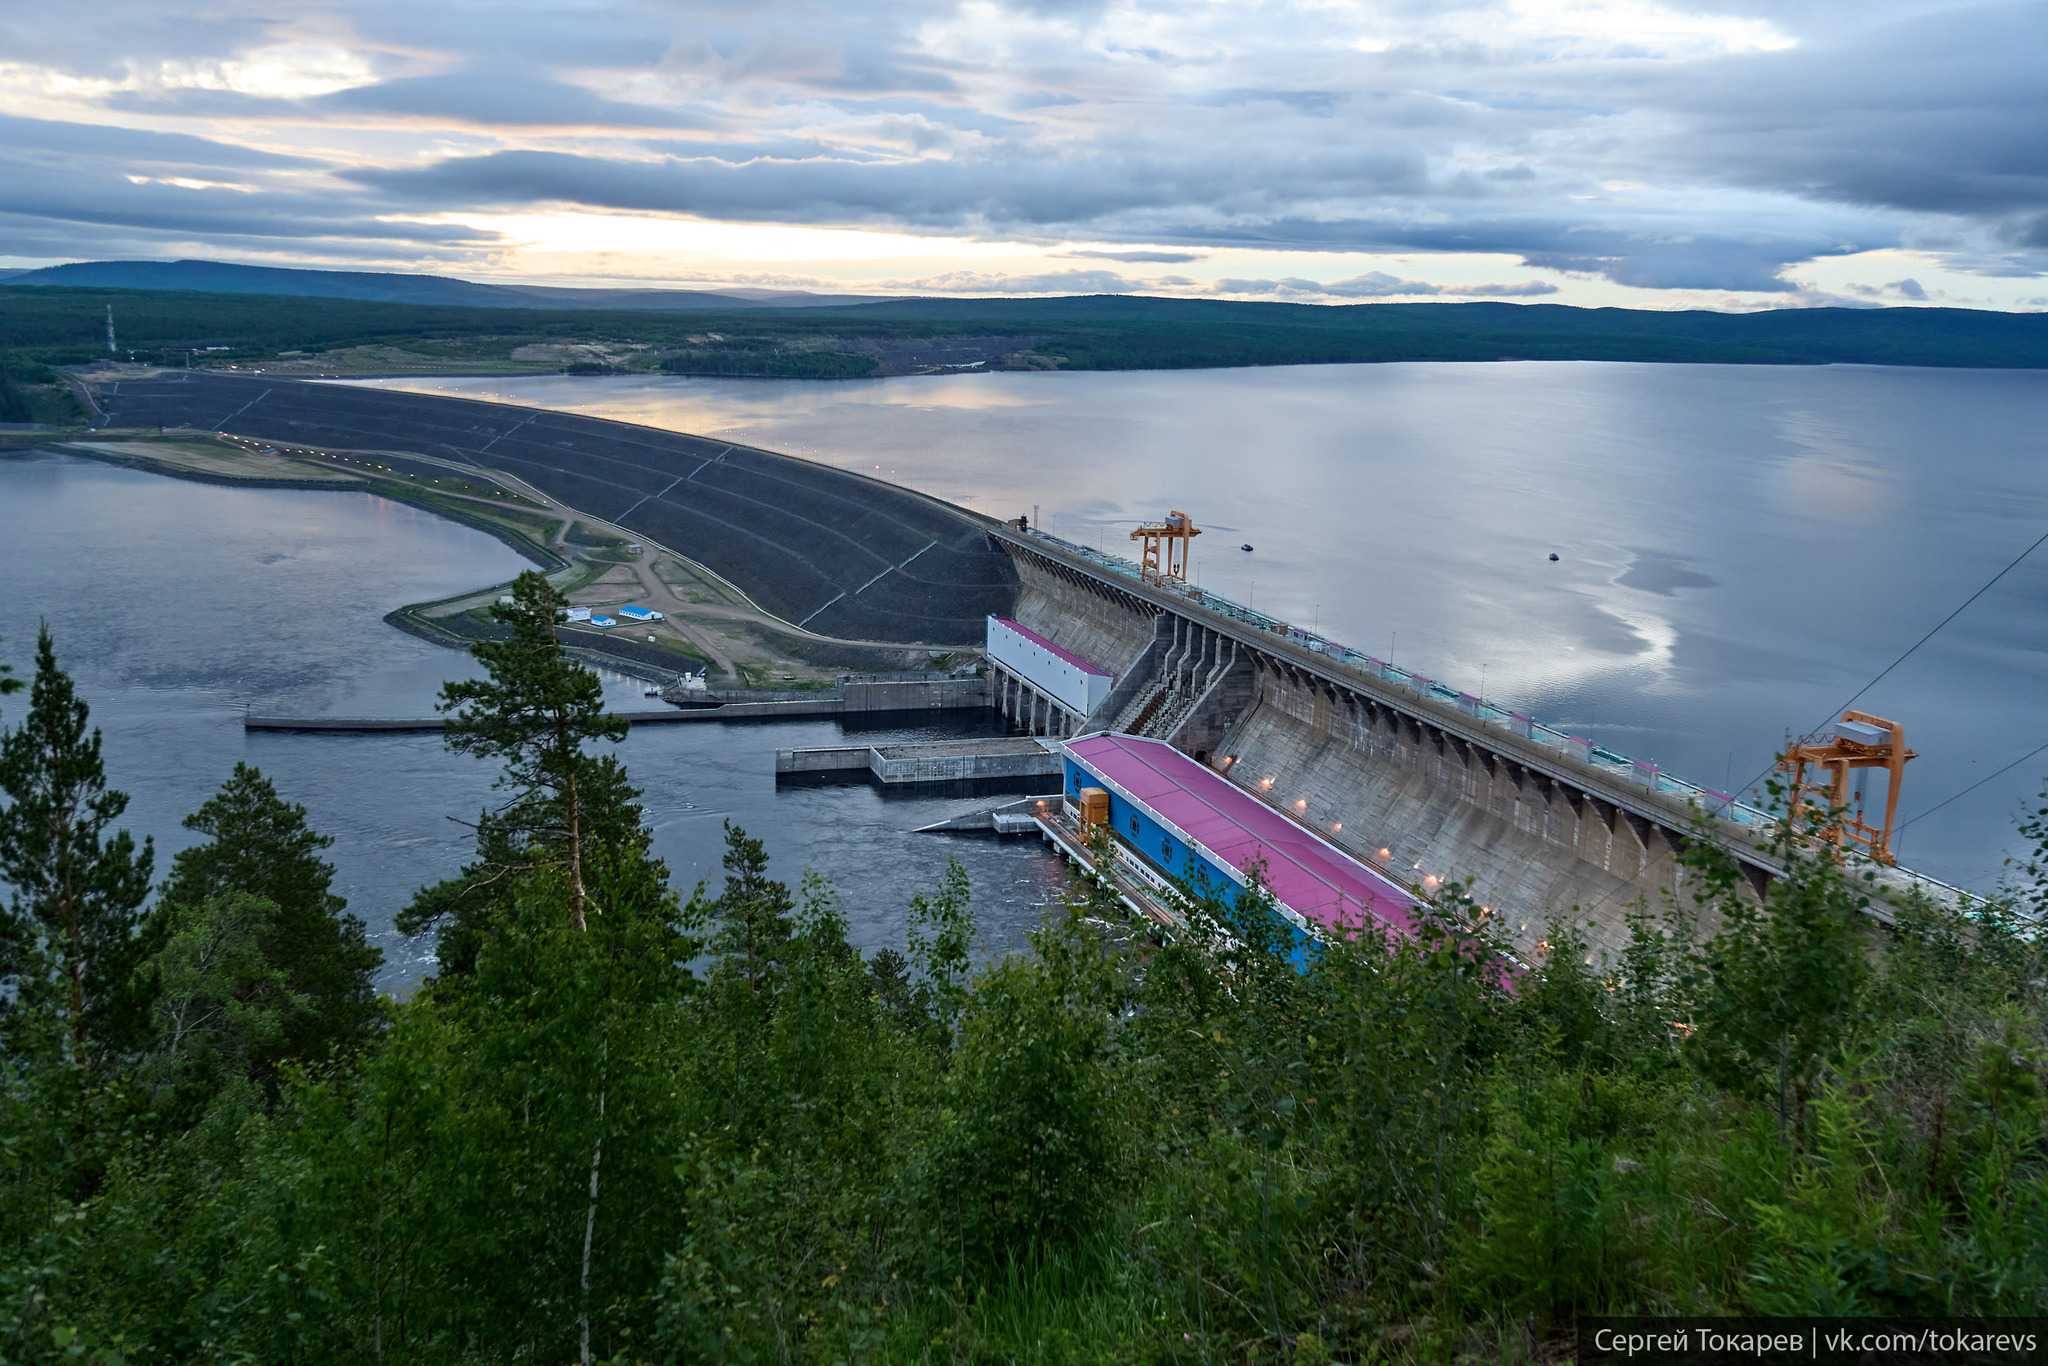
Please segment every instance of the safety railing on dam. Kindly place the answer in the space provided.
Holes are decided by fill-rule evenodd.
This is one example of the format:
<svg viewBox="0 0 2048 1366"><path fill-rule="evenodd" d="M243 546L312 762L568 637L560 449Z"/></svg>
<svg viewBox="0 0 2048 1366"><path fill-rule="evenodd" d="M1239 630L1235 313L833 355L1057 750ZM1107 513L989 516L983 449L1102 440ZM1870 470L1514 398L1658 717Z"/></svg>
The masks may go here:
<svg viewBox="0 0 2048 1366"><path fill-rule="evenodd" d="M1033 529L1026 535L1107 571L1283 639L1320 656L1338 668L1406 688L1423 697L1451 705L1478 720L1587 763L1595 769L1653 792L1670 794L1711 814L1757 833L1766 832L1780 817L1726 793L1688 782L1648 762L1633 758L1425 676L1362 653L1210 591L1174 581L1146 579L1136 562ZM1976 894L1902 867L1882 871L1943 898L1967 902L1979 900Z"/></svg>

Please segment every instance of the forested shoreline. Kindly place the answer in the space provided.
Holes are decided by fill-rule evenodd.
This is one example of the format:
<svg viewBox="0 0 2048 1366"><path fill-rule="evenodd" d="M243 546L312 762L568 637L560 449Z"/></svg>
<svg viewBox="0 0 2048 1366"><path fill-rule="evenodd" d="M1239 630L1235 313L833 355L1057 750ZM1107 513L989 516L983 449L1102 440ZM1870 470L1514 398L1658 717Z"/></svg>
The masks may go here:
<svg viewBox="0 0 2048 1366"><path fill-rule="evenodd" d="M107 788L99 738L46 630L29 664L0 675L0 1288L0 1360L30 1362L1289 1362L1557 1358L1579 1318L1596 1314L2038 1315L2048 1311L2048 1187L2042 1082L2048 805L2021 820L2028 849L1999 895L1964 912L1905 896L1877 923L1862 874L1787 840L1788 871L1759 908L1704 833L1687 848L1677 902L1639 907L1622 961L1594 966L1562 907L1541 963L1514 970L1453 887L1412 935L1327 942L1298 971L1269 902L1188 888L1188 934L1161 939L1085 884L1011 956L979 955L966 874L909 889L906 943L862 957L829 883L769 866L762 842L729 825L722 882L687 889L656 858L594 676L562 655L552 629L560 599L532 572L498 613L507 637L473 647L488 676L443 689L452 762L491 762L503 775L467 866L396 913L403 933L434 937L437 972L402 1002L373 991L380 955L339 898L307 813L246 764L186 824L202 838L164 868L119 827L127 799Z"/></svg>
<svg viewBox="0 0 2048 1366"><path fill-rule="evenodd" d="M1949 308L1803 308L1734 313L1477 302L1307 304L1113 295L996 299L907 299L821 307L734 311L701 304L676 310L526 309L303 296L0 284L0 343L36 365L99 365L120 357L146 364L283 367L289 373L624 372L829 379L890 373L877 359L931 347L935 362L967 361L950 347L979 339L991 368L1123 371L1311 364L1528 360L1787 365L1848 364L1982 368L2048 367L2048 315ZM109 350L107 309L114 311L118 351Z"/></svg>

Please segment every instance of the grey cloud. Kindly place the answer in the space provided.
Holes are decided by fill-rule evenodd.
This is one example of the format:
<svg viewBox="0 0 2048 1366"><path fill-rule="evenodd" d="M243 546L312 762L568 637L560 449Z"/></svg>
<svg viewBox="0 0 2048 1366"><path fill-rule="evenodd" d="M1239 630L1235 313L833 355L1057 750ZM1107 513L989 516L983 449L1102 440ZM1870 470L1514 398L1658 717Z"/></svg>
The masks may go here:
<svg viewBox="0 0 2048 1366"><path fill-rule="evenodd" d="M1148 250L1112 251L1108 250L1073 250L1061 254L1068 257L1110 260L1125 263L1185 264L1206 258L1204 253Z"/></svg>
<svg viewBox="0 0 2048 1366"><path fill-rule="evenodd" d="M625 129L710 129L719 121L700 112L610 100L582 87L527 73L470 71L446 74L404 77L301 99L251 95L235 91L192 87L118 92L107 100L109 108L146 114L316 123L351 118L423 120L507 128L587 127Z"/></svg>
<svg viewBox="0 0 2048 1366"><path fill-rule="evenodd" d="M1846 25L1787 51L1722 58L1651 80L1616 81L1614 94L1683 116L1681 131L1649 148L1692 174L1793 193L1805 198L1927 213L1993 215L2048 206L2048 142L2039 135L2048 118L2048 5L2033 3L1961 6L1891 22Z"/></svg>
<svg viewBox="0 0 2048 1366"><path fill-rule="evenodd" d="M313 113L328 111L426 117L505 127L587 126L591 127L711 129L717 121L692 110L664 108L610 100L582 87L515 70L470 70L451 74L407 77L339 91L304 102Z"/></svg>
<svg viewBox="0 0 2048 1366"><path fill-rule="evenodd" d="M989 137L1001 137L1029 126L1024 121L968 106L942 103L932 99L917 97L869 97L863 98L831 97L830 105L851 119L864 120L887 114L914 116L955 129L979 133Z"/></svg>
<svg viewBox="0 0 2048 1366"><path fill-rule="evenodd" d="M366 38L407 50L462 54L484 65L502 61L515 65L542 63L557 67L637 68L660 56L674 40L676 24L653 7L636 4L595 6L521 5L495 0L435 0L431 3L392 3L363 5L354 12L354 25ZM692 5L699 13L716 10L716 5Z"/></svg>
<svg viewBox="0 0 2048 1366"><path fill-rule="evenodd" d="M858 163L871 159L869 154L833 146L815 138L770 138L744 141L671 138L636 138L632 144L640 149L686 160L710 157L719 161L736 164L764 160L799 161L814 159L840 159Z"/></svg>
<svg viewBox="0 0 2048 1366"><path fill-rule="evenodd" d="M1837 235L1800 237L1736 236L1704 231L1675 240L1624 228L1590 227L1566 218L1476 218L1423 224L1391 219L1282 219L1224 229L1190 229L1174 235L1155 234L1153 240L1178 240L1206 246L1257 245L1294 250L1514 254L1529 266L1593 275L1650 288L1708 288L1785 292L1793 288L1778 276L1788 265L1826 255L1891 244L1896 239L1876 236L1858 243Z"/></svg>
<svg viewBox="0 0 2048 1366"><path fill-rule="evenodd" d="M850 219L941 226L988 224L996 227L1067 228L1137 209L1186 213L1195 205L1270 203L1275 179L1371 194L1417 188L1427 177L1419 159L1395 153L1300 158L1289 166L1271 160L1263 170L1179 161L1117 165L1039 159L925 160L866 165L839 160L757 161L736 165L711 156L653 164L538 151L515 151L449 159L421 168L360 170L350 177L410 202L500 207L552 202L730 218L809 222Z"/></svg>
<svg viewBox="0 0 2048 1366"><path fill-rule="evenodd" d="M728 80L779 81L797 89L833 94L953 94L959 89L954 79L933 62L892 49L881 34L856 21L843 35L807 29L800 38L771 30L766 36L754 34L734 45L730 58L714 50L708 63Z"/></svg>
<svg viewBox="0 0 2048 1366"><path fill-rule="evenodd" d="M1517 297L1537 297L1561 292L1559 286L1548 282L1532 280L1506 284L1483 284L1447 286L1438 291L1443 296L1496 298Z"/></svg>
<svg viewBox="0 0 2048 1366"><path fill-rule="evenodd" d="M1214 292L1226 294L1271 294L1362 299L1400 297L1460 297L1475 298L1536 297L1560 292L1556 285L1541 281L1495 284L1440 285L1429 281L1400 278L1384 272L1375 271L1327 283L1295 277L1272 280L1219 279L1214 285Z"/></svg>
<svg viewBox="0 0 2048 1366"><path fill-rule="evenodd" d="M929 292L1026 295L1031 294L1117 294L1137 292L1165 283L1192 284L1175 276L1163 281L1132 280L1114 271L1106 270L1072 270L1026 275L993 275L976 272L955 272L909 281L892 282L886 287Z"/></svg>
<svg viewBox="0 0 2048 1366"><path fill-rule="evenodd" d="M1008 107L1021 112L1042 108L1070 106L1083 103L1078 97L1068 94L1041 91L1013 97L1008 103Z"/></svg>
<svg viewBox="0 0 2048 1366"><path fill-rule="evenodd" d="M0 152L0 212L53 222L89 224L168 237L218 239L344 239L428 245L458 243L482 246L499 240L497 234L461 226L379 220L374 205L343 196L274 189L259 194L215 187L191 187L148 180L138 184L105 166L82 160L55 161Z"/></svg>
<svg viewBox="0 0 2048 1366"><path fill-rule="evenodd" d="M152 165L233 169L309 167L321 164L310 159L276 154L186 134L138 130L98 124L36 119L0 114L0 147L15 153L35 151L99 157Z"/></svg>
<svg viewBox="0 0 2048 1366"><path fill-rule="evenodd" d="M424 262L453 264L474 260L482 242L473 237L443 241L398 240L334 236L319 238L302 233L272 235L258 232L229 235L162 230L143 225L52 220L43 216L23 216L0 211L0 256L42 261L170 259L209 255L216 259L240 259L262 264L298 265L315 249L322 259L404 270Z"/></svg>
<svg viewBox="0 0 2048 1366"><path fill-rule="evenodd" d="M1117 47L1098 0L1020 0L984 19L951 0L798 9L733 0L600 0L593 8L453 1L264 7L255 0L213 0L191 15L134 0L100 0L90 35L54 6L0 16L0 48L12 60L97 78L197 67L284 40L342 44L386 79L310 99L149 87L108 96L109 108L163 117L351 125L395 123L346 144L350 166L382 156L373 170L273 157L200 137L16 120L0 124L0 145L16 158L0 197L67 222L135 223L160 203L180 232L275 219L279 236L321 223L337 240L426 235L380 214L562 203L753 222L866 224L1131 244L1083 255L1118 263L1178 264L1222 246L1299 251L1480 252L1653 289L1746 290L1806 300L1784 275L1801 262L1950 232L1955 244L1929 247L1957 268L2010 276L2048 272L2048 3L1947 5L1930 15L1917 0L1715 0L1710 12L1759 16L1798 36L1793 49L1674 60L1599 57L1487 31L1501 0L1385 4L1373 18L1396 41L1384 52L1351 51L1330 40L1342 14L1186 9L1156 50ZM208 168L258 191L233 201L111 185L121 163ZM494 153L449 156L441 130L467 127ZM1389 286L1367 274L1312 289L1367 299ZM1530 282L1469 287L1493 297L1533 297L1555 286ZM34 160L37 155L102 161L96 172ZM965 21L973 42L926 40ZM277 175L324 168L336 179Z"/></svg>
<svg viewBox="0 0 2048 1366"><path fill-rule="evenodd" d="M117 90L105 97L102 106L115 112L197 119L269 119L292 120L304 117L306 111L302 104L294 100L214 87L173 87Z"/></svg>
<svg viewBox="0 0 2048 1366"><path fill-rule="evenodd" d="M1304 250L1476 252L1514 254L1531 266L1595 275L1646 288L1692 288L1792 292L1779 273L1792 263L1896 242L1895 233L1866 236L1682 233L1587 227L1570 219L1468 218L1419 224L1407 219L1306 219L1261 213L1317 191L1366 198L1421 195L1429 187L1421 159L1392 150L1368 156L1340 153L1269 159L1263 166L1163 161L1108 165L1029 158L861 163L838 157L735 163L713 156L633 163L538 150L451 158L426 167L353 171L350 177L408 202L493 209L552 202L741 220L892 222L930 228L982 227L1096 235L1133 214L1149 220L1128 234L1194 246L1262 246ZM1226 221L1198 227L1199 217Z"/></svg>
<svg viewBox="0 0 2048 1366"><path fill-rule="evenodd" d="M118 79L128 74L128 64L138 56L156 60L183 61L205 60L238 50L261 32L261 24L250 15L231 11L197 12L136 0L107 0L95 8L90 23L78 23L75 14L54 6L10 5L0 9L0 51L12 62L43 65L88 79Z"/></svg>
<svg viewBox="0 0 2048 1366"><path fill-rule="evenodd" d="M1305 285L1319 292L1338 297L1359 298L1370 298L1418 294L1430 295L1440 292L1438 287L1423 281L1405 280L1383 272L1371 271L1356 277L1320 284L1310 281L1291 281L1287 283L1296 287Z"/></svg>

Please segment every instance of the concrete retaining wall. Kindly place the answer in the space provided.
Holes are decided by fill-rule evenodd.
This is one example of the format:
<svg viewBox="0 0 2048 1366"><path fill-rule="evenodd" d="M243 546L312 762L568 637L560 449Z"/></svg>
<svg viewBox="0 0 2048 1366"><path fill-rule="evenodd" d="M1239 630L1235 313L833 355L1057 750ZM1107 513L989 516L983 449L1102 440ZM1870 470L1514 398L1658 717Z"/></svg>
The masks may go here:
<svg viewBox="0 0 2048 1366"><path fill-rule="evenodd" d="M1031 740L1014 737L975 740L923 742L867 747L822 747L776 751L775 768L778 777L832 773L867 773L885 785L970 782L1058 776L1061 767L1058 754Z"/></svg>
<svg viewBox="0 0 2048 1366"><path fill-rule="evenodd" d="M916 746L880 746L871 751L870 769L883 783L928 783L1052 776L1061 772L1059 756L1035 745L1029 747L1011 744L965 753L933 753Z"/></svg>
<svg viewBox="0 0 2048 1366"><path fill-rule="evenodd" d="M831 772L868 771L871 750L864 746L852 747L822 747L776 751L775 770L778 775L787 775Z"/></svg>
<svg viewBox="0 0 2048 1366"><path fill-rule="evenodd" d="M987 680L979 677L957 679L908 681L862 681L849 679L842 686L845 713L981 708L989 705L990 696Z"/></svg>

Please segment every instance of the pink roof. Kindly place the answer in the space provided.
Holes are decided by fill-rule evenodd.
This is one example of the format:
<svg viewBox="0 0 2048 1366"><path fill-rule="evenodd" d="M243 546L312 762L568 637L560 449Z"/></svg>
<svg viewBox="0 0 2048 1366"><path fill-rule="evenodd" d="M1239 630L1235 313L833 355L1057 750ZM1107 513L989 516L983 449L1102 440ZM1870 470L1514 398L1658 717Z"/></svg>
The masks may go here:
<svg viewBox="0 0 2048 1366"><path fill-rule="evenodd" d="M1418 900L1391 880L1162 741L1106 732L1068 742L1068 752L1200 846L1213 859L1239 872L1263 859L1267 886L1279 902L1321 928L1340 931L1361 925L1361 908L1383 926L1408 932Z"/></svg>
<svg viewBox="0 0 2048 1366"><path fill-rule="evenodd" d="M1065 661L1079 668L1086 673L1103 677L1111 677L1109 671L1103 669L1023 626L1009 618L991 615L990 619L1007 627L1034 643L1039 645Z"/></svg>

